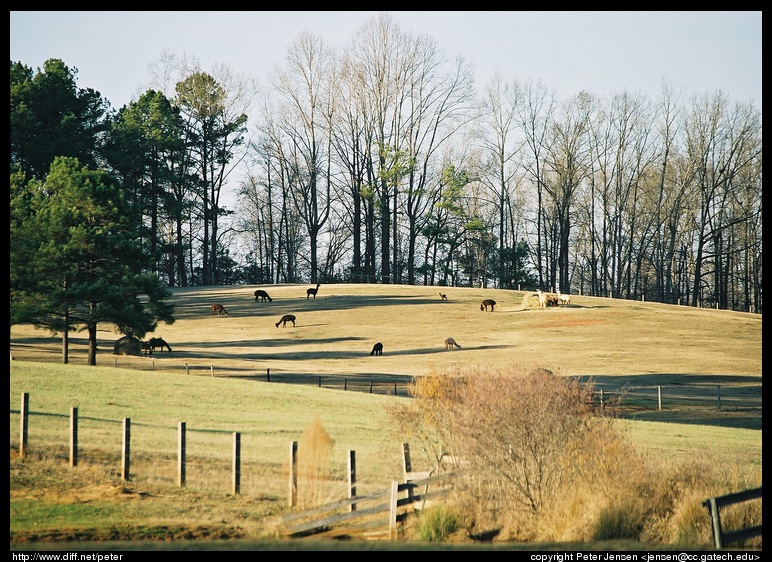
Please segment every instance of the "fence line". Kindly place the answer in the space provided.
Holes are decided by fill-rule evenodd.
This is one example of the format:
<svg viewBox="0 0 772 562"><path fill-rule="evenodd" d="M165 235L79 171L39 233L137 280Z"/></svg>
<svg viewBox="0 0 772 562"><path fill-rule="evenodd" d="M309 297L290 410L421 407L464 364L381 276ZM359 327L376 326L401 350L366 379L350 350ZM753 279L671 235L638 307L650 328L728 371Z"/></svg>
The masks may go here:
<svg viewBox="0 0 772 562"><path fill-rule="evenodd" d="M355 451L349 451L348 498L286 514L281 517L282 533L286 536L303 536L328 537L367 532L387 532L390 539L397 538L397 523L405 520L409 514L423 509L429 502L445 496L450 490L449 481L461 474L460 470L433 475L431 471L413 472L409 444L403 442L403 483L393 480L388 488L365 496L356 496ZM290 457L290 507L296 506L296 490L297 476L295 459L297 451L297 442L292 442ZM429 486L439 486L429 494Z"/></svg>
<svg viewBox="0 0 772 562"><path fill-rule="evenodd" d="M364 496L357 496L329 503L286 515L281 517L282 533L286 536L300 536L329 537L337 535L378 531L389 534L389 538L396 539L397 523L405 520L408 514L417 512L425 505L448 494L452 489L446 486L450 480L458 476L459 472L448 472L417 480L400 483L394 479L389 488ZM429 487L437 485L442 486L429 492Z"/></svg>
<svg viewBox="0 0 772 562"><path fill-rule="evenodd" d="M356 464L354 451L349 451L348 462L348 488L349 498L302 512L285 516L282 521L286 524L298 519L306 519L305 522L287 526L284 533L291 535L320 532L331 526L348 524L356 519L366 519L376 515L376 520L358 524L356 528L362 530L383 526L383 519L378 517L389 511L390 536L395 537L399 508L429 500L428 486L440 483L452 473L433 475L429 472L413 472L408 443L403 443L403 483L393 482L389 490L361 497L356 497ZM722 507L762 497L760 488L707 499L703 503L710 514L714 541L717 549L728 543L741 541L761 534L761 525L727 532L722 530L719 511ZM131 418L119 420L79 416L77 407L71 407L69 417L70 466L78 466L79 421L85 419L97 421L122 424L121 477L125 482L131 479ZM27 454L29 435L29 415L38 415L64 418L68 415L46 412L32 412L29 408L29 392L22 393L20 410L11 409L11 413L20 413L19 454L22 458ZM195 431L210 433L229 433L233 435L232 472L232 491L234 495L240 494L241 462L241 433L224 430L200 429ZM182 488L186 482L186 422L178 422L178 474L177 485ZM297 442L292 442L290 452L290 484L289 495L290 507L297 505ZM389 494L390 502L363 507L366 502L382 498ZM443 495L447 490L441 489L433 492L432 499ZM164 428L168 426L152 424L135 424L149 427ZM348 514L334 514L342 508L348 508ZM311 517L331 512L320 519L307 520ZM600 389L600 401L603 406L605 392ZM400 492L407 492L407 498L397 498ZM661 385L657 388L661 407ZM424 494L416 491L422 486L426 487ZM720 386L717 405L720 409Z"/></svg>
<svg viewBox="0 0 772 562"><path fill-rule="evenodd" d="M595 385L591 405L603 408L614 399L623 399L620 405L645 407L656 401L656 410L663 410L663 405L692 406L708 406L712 404L719 410L729 404L736 408L740 406L747 409L762 409L762 386L749 384L723 385L669 383L665 385L628 387L611 391ZM321 376L306 376L306 379L315 379L318 387L331 388L341 388L347 391L368 391L372 394L377 386L386 387L389 394L398 395L398 382L377 382L354 378L349 382L349 377ZM74 415L29 410L28 394L24 392L20 410L10 409L10 414L19 413L22 419L20 441L20 453L22 457L27 444L28 422L28 415L35 415L67 418ZM78 415L78 419L108 423L124 423L120 420ZM227 430L200 428L193 428L188 430L203 433L232 433ZM311 380L299 380L296 375L291 375L293 384L308 384ZM136 423L137 426L163 428L167 426L145 423ZM408 383L402 383L404 387L404 395L409 396ZM266 381L271 383L271 377L269 369L266 374ZM274 373L272 382L282 382L278 379ZM667 397L663 391L663 386L667 389ZM688 389L692 389L690 394L684 393Z"/></svg>
<svg viewBox="0 0 772 562"><path fill-rule="evenodd" d="M403 484L394 480L388 490L365 496L356 496L356 468L355 451L348 451L347 469L347 487L349 498L285 516L283 524L304 519L285 528L285 534L289 536L330 532L328 527L345 525L346 532L387 527L391 538L396 538L396 524L406 516L405 508L412 507L414 511L431 499L442 497L448 490L442 487L429 493L429 486L441 484L451 477L453 472L433 476L428 472L413 472L410 457L409 444L403 443ZM120 474L123 481L131 481L131 418L123 418L122 422L121 465ZM186 486L187 447L186 434L186 422L178 422L177 487ZM232 460L232 494L240 495L241 465L241 433L232 431L233 437ZM293 441L290 448L289 493L290 508L297 504L297 461L298 441ZM28 449L28 417L34 413L29 410L29 393L23 393L21 410L20 457L24 457ZM72 407L70 413L70 466L78 466L78 407ZM391 497L388 501L369 506L368 502L387 496ZM361 521L354 527L347 526L354 520ZM341 508L347 508L347 513L335 514ZM407 497L399 498L401 492L407 492ZM383 517L386 513L390 514L388 520Z"/></svg>
<svg viewBox="0 0 772 562"><path fill-rule="evenodd" d="M298 384L312 384L320 388L362 392L374 394L409 397L414 377L407 375L384 375L385 380L377 380L381 375L320 375L311 373L271 372L270 368L265 368L265 374L260 374L257 370L251 375L234 375L230 369L222 369L220 375L213 365L191 365L187 363L171 366L165 359L162 367L158 368L154 360L148 369L146 363L139 363L120 355L113 360L114 367L123 367L142 371L163 372L175 372L184 371L186 375L230 378L260 382L268 382ZM747 383L734 384L730 383L715 384L705 383L668 383L657 385L638 385L621 388L604 388L595 380L594 385L597 392L603 390L606 399L622 396L626 398L625 404L644 406L656 404L655 409L660 410L675 398L679 406L689 405L702 406L709 406L711 402L719 409L725 406L735 406L739 400L746 402L743 406L750 402L752 408L761 408L761 384ZM595 396L599 406L604 406L602 398ZM123 357L126 365L119 365L119 357ZM692 389L690 395L678 390ZM734 389L734 395L727 393Z"/></svg>
<svg viewBox="0 0 772 562"><path fill-rule="evenodd" d="M607 390L595 384L594 400L601 406L610 399L623 399L621 406L637 406L646 409L662 410L672 406L714 407L720 410L728 407L762 409L762 384L698 384L668 383L657 385L627 386L619 389Z"/></svg>
<svg viewBox="0 0 772 562"><path fill-rule="evenodd" d="M720 508L726 506L748 501L762 497L762 487L739 492L730 494L706 499L703 504L707 509L711 519L712 534L716 548L722 548L728 544L741 541L758 536L762 535L762 527L761 525L738 529L733 531L723 531L720 518Z"/></svg>

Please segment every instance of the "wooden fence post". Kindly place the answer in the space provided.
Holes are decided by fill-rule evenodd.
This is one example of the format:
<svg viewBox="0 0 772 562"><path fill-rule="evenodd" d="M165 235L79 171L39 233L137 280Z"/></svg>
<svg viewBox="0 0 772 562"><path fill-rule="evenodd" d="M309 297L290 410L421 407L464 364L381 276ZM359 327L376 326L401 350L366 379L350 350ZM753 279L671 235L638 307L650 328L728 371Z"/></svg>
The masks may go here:
<svg viewBox="0 0 772 562"><path fill-rule="evenodd" d="M266 382L270 382L270 368L267 368L266 371Z"/></svg>
<svg viewBox="0 0 772 562"><path fill-rule="evenodd" d="M719 509L715 498L710 498L705 502L710 514L712 531L715 547L720 550L723 547L722 542L722 532L719 511Z"/></svg>
<svg viewBox="0 0 772 562"><path fill-rule="evenodd" d="M71 407L70 426L70 466L75 467L78 463L78 407Z"/></svg>
<svg viewBox="0 0 772 562"><path fill-rule="evenodd" d="M720 385L716 385L717 387L717 406L720 411L721 408L721 398Z"/></svg>
<svg viewBox="0 0 772 562"><path fill-rule="evenodd" d="M657 386L658 394L658 410L662 410L662 398L661 385L659 385Z"/></svg>
<svg viewBox="0 0 772 562"><path fill-rule="evenodd" d="M348 459L348 496L350 499L356 497L356 454L354 450L349 450ZM349 511L356 511L356 503L352 502L350 505Z"/></svg>
<svg viewBox="0 0 772 562"><path fill-rule="evenodd" d="M183 487L186 482L186 422L179 422L178 431L178 486Z"/></svg>
<svg viewBox="0 0 772 562"><path fill-rule="evenodd" d="M234 437L233 446L233 494L237 496L240 492L240 473L241 451L241 441L239 432L234 432L233 437Z"/></svg>
<svg viewBox="0 0 772 562"><path fill-rule="evenodd" d="M403 443L403 482L408 482L410 475L413 471L409 445L408 443ZM413 488L408 486L407 492L408 498L412 505L413 499Z"/></svg>
<svg viewBox="0 0 772 562"><path fill-rule="evenodd" d="M294 507L297 503L297 452L298 442L296 441L291 442L289 465L290 470L289 487L289 506Z"/></svg>
<svg viewBox="0 0 772 562"><path fill-rule="evenodd" d="M122 459L122 480L127 481L130 479L130 429L131 425L130 418L123 418L123 436Z"/></svg>
<svg viewBox="0 0 772 562"><path fill-rule="evenodd" d="M409 444L405 442L402 446L403 450L403 480L407 480L408 473L412 472L412 465Z"/></svg>
<svg viewBox="0 0 772 562"><path fill-rule="evenodd" d="M391 484L390 503L389 526L389 534L390 540L397 540L397 514L398 492L398 482L394 479Z"/></svg>
<svg viewBox="0 0 772 562"><path fill-rule="evenodd" d="M28 430L29 408L29 393L22 393L21 406L20 414L21 412L20 427L20 447L19 452L20 458L24 458L28 443Z"/></svg>
<svg viewBox="0 0 772 562"><path fill-rule="evenodd" d="M723 507L751 500L762 498L762 487L752 489L717 497L709 498L702 503L708 509L711 520L712 534L715 546L718 549L724 548L725 545L735 542L739 542L753 537L762 535L762 525L758 525L735 529L726 533L722 528L719 510Z"/></svg>

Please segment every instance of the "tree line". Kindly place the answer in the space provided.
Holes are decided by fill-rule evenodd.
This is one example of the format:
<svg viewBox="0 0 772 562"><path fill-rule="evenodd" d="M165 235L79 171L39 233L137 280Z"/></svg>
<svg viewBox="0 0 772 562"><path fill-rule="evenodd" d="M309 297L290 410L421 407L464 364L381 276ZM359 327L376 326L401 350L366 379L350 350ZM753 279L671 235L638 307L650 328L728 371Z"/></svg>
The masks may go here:
<svg viewBox="0 0 772 562"><path fill-rule="evenodd" d="M542 82L505 78L499 72L477 92L470 64L461 56L451 60L432 37L403 31L387 13L368 20L339 51L306 31L293 40L282 65L262 84L236 75L223 64L206 73L195 60L164 55L153 68L154 86L115 112L96 91L76 87L76 70L53 58L37 71L11 61L11 170L19 185L45 181L57 156L75 158L90 170L103 170L119 184L135 243L150 260L145 270L167 287L247 283L360 282L541 289L761 312L761 113L751 103L731 102L722 91L682 99L664 83L658 100L624 91L605 100L586 91L561 102Z"/></svg>

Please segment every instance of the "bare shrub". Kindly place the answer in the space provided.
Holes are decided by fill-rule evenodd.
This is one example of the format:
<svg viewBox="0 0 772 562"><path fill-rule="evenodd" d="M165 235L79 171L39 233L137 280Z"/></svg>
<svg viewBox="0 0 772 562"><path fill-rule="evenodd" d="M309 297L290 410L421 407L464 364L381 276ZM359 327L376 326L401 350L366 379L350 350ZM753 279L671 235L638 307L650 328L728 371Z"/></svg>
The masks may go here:
<svg viewBox="0 0 772 562"><path fill-rule="evenodd" d="M434 472L462 468L455 492L446 502L469 536L496 536L496 540L584 542L625 539L656 543L709 546L712 542L709 517L702 503L703 499L757 486L735 474L719 474L728 468L714 465L710 459L693 458L673 466L639 454L616 419L619 404L606 402L605 408L594 408L592 380L584 385L540 368L514 366L505 371L477 368L417 378L410 390L414 400L392 407L390 413L401 434L410 441L414 452L425 455ZM761 524L761 501L728 509L721 516L729 529ZM760 547L761 538L746 541L746 546Z"/></svg>
<svg viewBox="0 0 772 562"><path fill-rule="evenodd" d="M305 429L298 444L298 502L301 507L309 507L319 505L328 499L328 472L335 443L324 428L318 415Z"/></svg>
<svg viewBox="0 0 772 562"><path fill-rule="evenodd" d="M554 375L543 369L514 366L504 373L482 369L449 375L433 375L419 378L411 390L415 399L392 414L412 442L417 442L437 471L448 468L441 460L451 458L450 468L465 468L460 494L456 496L459 512L464 514L470 533L495 526L509 528L500 538L534 539L539 528L549 528L538 521L561 504L560 494L579 482L587 481L619 468L629 451L622 436L616 433L608 419L592 415L592 384L582 386L574 380Z"/></svg>

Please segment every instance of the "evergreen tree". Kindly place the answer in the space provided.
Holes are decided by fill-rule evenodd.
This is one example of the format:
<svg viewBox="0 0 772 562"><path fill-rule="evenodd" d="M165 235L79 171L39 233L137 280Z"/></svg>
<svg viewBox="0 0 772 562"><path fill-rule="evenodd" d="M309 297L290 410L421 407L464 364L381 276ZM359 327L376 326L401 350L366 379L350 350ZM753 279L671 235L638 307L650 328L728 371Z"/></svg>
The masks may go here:
<svg viewBox="0 0 772 562"><path fill-rule="evenodd" d="M77 69L71 69L58 59L48 59L37 73L21 63L10 62L10 163L12 167L17 166L30 177L43 179L56 156L75 157L83 164L96 169L100 147L100 137L107 127L106 114L110 104L94 89L81 89L76 86Z"/></svg>
<svg viewBox="0 0 772 562"><path fill-rule="evenodd" d="M56 157L44 182L34 180L24 189L18 189L12 201L11 257L12 272L11 281L11 319L25 320L64 334L63 345L64 362L67 362L67 335L73 329L87 329L89 342L88 365L96 365L97 343L97 327L100 322L112 323L124 334L140 338L156 328L159 321L174 323L173 306L166 302L168 291L153 273L148 273L152 258L142 252L136 232L125 210L123 192L117 181L104 171L89 170L73 158Z"/></svg>

